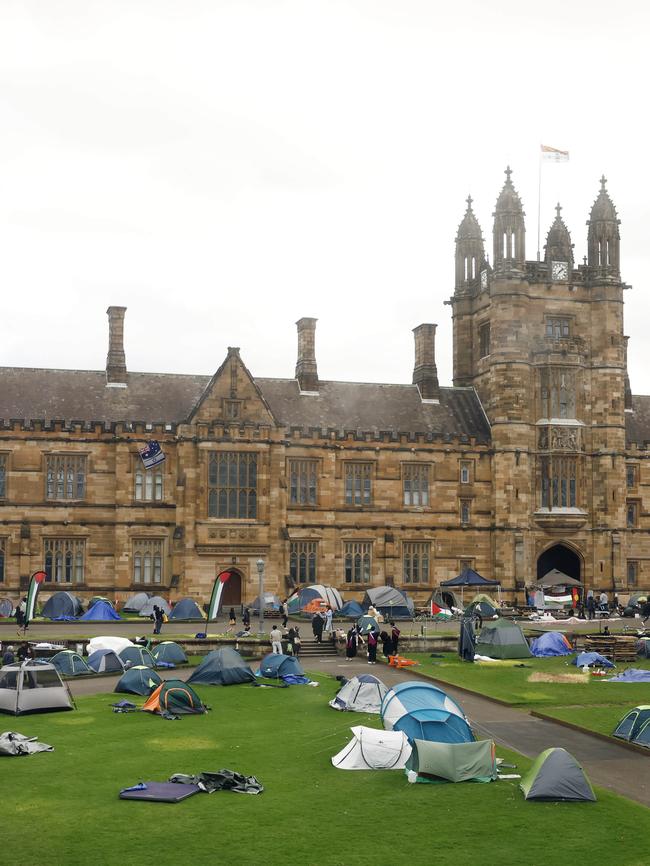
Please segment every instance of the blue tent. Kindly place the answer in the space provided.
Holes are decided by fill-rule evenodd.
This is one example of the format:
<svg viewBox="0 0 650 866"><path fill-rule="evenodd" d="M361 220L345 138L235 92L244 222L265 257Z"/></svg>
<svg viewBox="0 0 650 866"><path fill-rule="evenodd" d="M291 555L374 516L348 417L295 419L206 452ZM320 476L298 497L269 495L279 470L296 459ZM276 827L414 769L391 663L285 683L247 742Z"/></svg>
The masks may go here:
<svg viewBox="0 0 650 866"><path fill-rule="evenodd" d="M205 616L195 600L187 597L178 601L174 606L169 616L169 620L204 620Z"/></svg>
<svg viewBox="0 0 650 866"><path fill-rule="evenodd" d="M110 604L111 603L101 600L94 603L84 615L78 618L82 621L97 621L120 620L121 618Z"/></svg>
<svg viewBox="0 0 650 866"><path fill-rule="evenodd" d="M456 701L439 688L431 684L420 681L407 681L399 684L389 690L383 698L381 708L381 717L385 730L392 730L397 721L404 715L421 710L440 710L465 720L465 714Z"/></svg>
<svg viewBox="0 0 650 866"><path fill-rule="evenodd" d="M279 654L270 653L263 658L260 664L259 676L277 679L290 675L297 676L303 676L304 672L296 657Z"/></svg>
<svg viewBox="0 0 650 866"><path fill-rule="evenodd" d="M182 648L176 643L172 641L163 641L153 649L152 654L157 664L161 662L168 664L186 664L188 660L186 655Z"/></svg>
<svg viewBox="0 0 650 866"><path fill-rule="evenodd" d="M130 664L132 667L136 665L154 668L156 664L154 657L146 648L138 646L127 646L117 654L125 665Z"/></svg>
<svg viewBox="0 0 650 866"><path fill-rule="evenodd" d="M163 681L156 671L146 666L139 665L131 668L125 672L118 682L115 688L115 692L128 693L142 695L150 695Z"/></svg>
<svg viewBox="0 0 650 866"><path fill-rule="evenodd" d="M255 677L251 669L238 652L233 647L223 647L209 653L195 669L187 680L188 683L202 683L216 685L226 685L237 684L255 681Z"/></svg>
<svg viewBox="0 0 650 866"><path fill-rule="evenodd" d="M588 666L598 666L608 668L612 668L616 666L610 660L598 653L594 652L582 652L570 663L579 667Z"/></svg>
<svg viewBox="0 0 650 866"><path fill-rule="evenodd" d="M474 738L471 729L466 720L453 713L438 709L418 709L407 713L399 718L393 725L393 731L403 731L411 742L415 739L447 743L454 743L473 742Z"/></svg>
<svg viewBox="0 0 650 866"><path fill-rule="evenodd" d="M554 631L550 631L531 641L530 648L532 655L538 657L548 657L568 655L574 652L567 639L561 632Z"/></svg>
<svg viewBox="0 0 650 866"><path fill-rule="evenodd" d="M608 682L650 682L650 670L642 669L628 668L620 673L604 681Z"/></svg>
<svg viewBox="0 0 650 866"><path fill-rule="evenodd" d="M364 614L364 611L361 605L355 600L351 600L346 602L340 610L336 612L336 616L356 619Z"/></svg>

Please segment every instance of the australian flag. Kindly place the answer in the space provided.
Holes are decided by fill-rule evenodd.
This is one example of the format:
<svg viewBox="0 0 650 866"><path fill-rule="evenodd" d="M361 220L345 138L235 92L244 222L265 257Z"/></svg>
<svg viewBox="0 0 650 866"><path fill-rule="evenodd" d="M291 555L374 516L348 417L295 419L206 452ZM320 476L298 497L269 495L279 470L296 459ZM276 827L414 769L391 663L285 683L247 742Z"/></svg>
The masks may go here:
<svg viewBox="0 0 650 866"><path fill-rule="evenodd" d="M145 468L148 469L153 467L159 464L165 460L165 455L158 442L153 440L148 442L145 448L138 450Z"/></svg>

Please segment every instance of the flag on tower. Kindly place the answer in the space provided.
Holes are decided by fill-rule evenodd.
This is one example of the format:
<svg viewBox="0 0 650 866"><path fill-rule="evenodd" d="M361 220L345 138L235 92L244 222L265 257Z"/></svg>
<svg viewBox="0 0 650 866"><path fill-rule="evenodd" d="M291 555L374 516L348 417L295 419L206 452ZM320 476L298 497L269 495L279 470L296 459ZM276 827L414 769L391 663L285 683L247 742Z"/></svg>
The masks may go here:
<svg viewBox="0 0 650 866"><path fill-rule="evenodd" d="M562 162L569 161L569 151L565 151L541 144L541 158L543 161Z"/></svg>

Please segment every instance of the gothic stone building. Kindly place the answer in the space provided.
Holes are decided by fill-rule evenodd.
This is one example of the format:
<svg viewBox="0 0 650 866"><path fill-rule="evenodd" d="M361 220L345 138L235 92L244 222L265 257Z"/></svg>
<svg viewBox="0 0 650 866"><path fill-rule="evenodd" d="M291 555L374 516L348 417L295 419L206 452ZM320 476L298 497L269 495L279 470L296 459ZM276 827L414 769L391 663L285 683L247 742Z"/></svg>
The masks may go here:
<svg viewBox="0 0 650 866"><path fill-rule="evenodd" d="M524 212L509 172L494 211L493 256L490 265L470 199L456 238L455 287L453 295L454 387L438 386L433 323L416 327L413 384L398 385L321 381L316 368L314 319L300 319L295 379L254 378L234 347L213 377L128 372L123 345L124 307L109 307L109 350L105 371L0 368L0 593L15 599L33 571L45 567L51 588L69 588L81 595L104 594L123 599L135 589L152 589L175 598L189 594L205 602L216 574L231 571L224 603L249 602L258 592L257 559L265 560L265 589L283 594L300 583L329 582L357 599L368 585L393 584L424 600L434 587L467 566L501 581L506 598L523 599L523 588L554 567L582 581L586 587L621 592L650 587L649 483L650 397L633 397L628 386L619 255L619 220L603 181L589 218L585 263L575 263L571 238L558 209L541 261L526 261ZM138 453L151 439L160 442L166 462L145 471Z"/></svg>

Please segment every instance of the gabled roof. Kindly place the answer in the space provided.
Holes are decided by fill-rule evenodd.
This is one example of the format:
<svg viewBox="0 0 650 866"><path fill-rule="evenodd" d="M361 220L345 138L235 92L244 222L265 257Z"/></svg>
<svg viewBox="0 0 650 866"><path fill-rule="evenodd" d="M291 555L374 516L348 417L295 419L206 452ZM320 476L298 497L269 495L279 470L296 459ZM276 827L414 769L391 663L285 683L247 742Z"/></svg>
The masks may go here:
<svg viewBox="0 0 650 866"><path fill-rule="evenodd" d="M625 416L626 434L626 444L629 448L633 443L642 448L646 447L650 440L650 396L632 396L632 412L626 412Z"/></svg>

